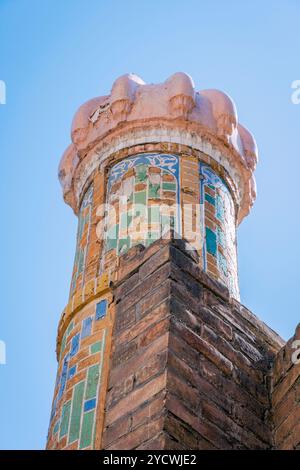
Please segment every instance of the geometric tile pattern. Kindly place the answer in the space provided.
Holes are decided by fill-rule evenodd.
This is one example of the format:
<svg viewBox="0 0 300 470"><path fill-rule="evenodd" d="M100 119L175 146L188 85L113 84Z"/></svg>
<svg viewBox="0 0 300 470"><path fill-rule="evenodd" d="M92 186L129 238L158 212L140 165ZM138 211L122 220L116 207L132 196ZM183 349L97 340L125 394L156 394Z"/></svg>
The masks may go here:
<svg viewBox="0 0 300 470"><path fill-rule="evenodd" d="M93 448L95 436L96 412L101 381L107 329L101 326L101 319L105 318L107 307L107 300L102 300L96 306L94 315L89 315L76 323L75 320L71 321L64 335L62 340L59 364L49 428L48 442L50 442L50 448L72 446L79 449ZM97 316L97 306L101 303L102 316Z"/></svg>
<svg viewBox="0 0 300 470"><path fill-rule="evenodd" d="M78 282L84 283L84 272L86 263L86 259L90 232L93 197L93 186L91 185L86 192L84 196L81 204L79 213L78 218L78 223L77 240L75 257L72 280L71 285L71 295L75 289Z"/></svg>
<svg viewBox="0 0 300 470"><path fill-rule="evenodd" d="M180 233L179 200L180 195L179 188L179 171L178 156L166 154L140 154L121 161L112 168L108 177L106 232L105 249L106 261L102 267L104 269L112 267L113 261L118 256L125 253L129 248L137 244L149 245L163 235L169 228L173 228Z"/></svg>
<svg viewBox="0 0 300 470"><path fill-rule="evenodd" d="M154 154L140 154L123 160L112 167L108 176L107 191L107 213L105 223L106 230L104 248L100 266L100 272L109 272L114 270L118 256L124 254L128 249L136 244L147 246L162 236L163 232L173 227L177 233L181 235L180 194L181 193L179 156L170 154ZM199 161L199 173L194 171L190 178L199 178L200 183L200 230L204 241L201 255L201 261L203 269L228 287L232 296L239 300L236 242L236 217L233 199L225 181L205 163ZM184 195L185 199L192 201L193 196ZM195 199L194 203L198 203L199 199ZM185 192L190 188L184 187Z"/></svg>
<svg viewBox="0 0 300 470"><path fill-rule="evenodd" d="M202 225L205 229L205 242L203 245L203 259L204 269L226 285L234 298L239 299L237 260L235 209L232 196L224 180L217 175L208 165L200 162L200 192L202 211Z"/></svg>

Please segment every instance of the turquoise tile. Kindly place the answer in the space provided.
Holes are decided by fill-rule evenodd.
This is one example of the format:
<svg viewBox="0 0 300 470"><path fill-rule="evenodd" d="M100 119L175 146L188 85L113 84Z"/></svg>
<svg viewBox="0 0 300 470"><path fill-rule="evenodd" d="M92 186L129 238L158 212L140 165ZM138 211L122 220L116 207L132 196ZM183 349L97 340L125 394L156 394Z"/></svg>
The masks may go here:
<svg viewBox="0 0 300 470"><path fill-rule="evenodd" d="M215 232L213 232L210 228L206 227L206 245L208 253L213 254L211 255L216 256L217 252L217 238Z"/></svg>
<svg viewBox="0 0 300 470"><path fill-rule="evenodd" d="M214 206L215 206L216 203L215 198L208 194L205 194L205 200L207 201Z"/></svg>
<svg viewBox="0 0 300 470"><path fill-rule="evenodd" d="M91 354L94 354L101 351L102 342L100 341L99 341L95 343L90 346Z"/></svg>

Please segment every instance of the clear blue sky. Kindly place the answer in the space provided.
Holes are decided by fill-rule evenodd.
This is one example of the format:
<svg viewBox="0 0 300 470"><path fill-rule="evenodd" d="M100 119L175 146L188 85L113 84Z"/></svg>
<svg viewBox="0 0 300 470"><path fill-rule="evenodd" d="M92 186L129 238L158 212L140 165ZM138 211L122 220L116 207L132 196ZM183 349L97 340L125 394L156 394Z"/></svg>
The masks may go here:
<svg viewBox="0 0 300 470"><path fill-rule="evenodd" d="M70 141L70 126L73 115L80 104L95 96L108 93L114 79L125 72L135 72L148 82L160 82L176 71L185 71L193 77L197 88L218 88L230 94L236 102L240 119L256 136L260 152L260 162L257 170L258 198L252 213L239 229L239 261L242 302L286 339L292 335L299 320L299 156L300 105L293 105L290 98L292 80L300 79L299 40L300 1L296 0L282 1L259 1L139 0L0 0L0 79L7 83L7 105L0 105L0 132L2 224L1 237L1 309L0 338L7 344L7 366L0 365L0 448L44 448L48 425L56 368L55 343L58 320L67 300L75 247L76 220L70 208L63 203L57 176L57 168L61 154Z"/></svg>

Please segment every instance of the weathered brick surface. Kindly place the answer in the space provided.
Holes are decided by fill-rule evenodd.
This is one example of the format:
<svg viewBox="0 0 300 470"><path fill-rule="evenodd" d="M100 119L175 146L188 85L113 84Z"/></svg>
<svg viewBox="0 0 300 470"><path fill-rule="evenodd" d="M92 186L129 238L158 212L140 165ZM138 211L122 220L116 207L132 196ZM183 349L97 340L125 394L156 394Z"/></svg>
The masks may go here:
<svg viewBox="0 0 300 470"><path fill-rule="evenodd" d="M159 240L147 249L135 248L121 259L116 283L113 287L116 310L110 373L106 404L103 447L107 449L261 449L274 448L274 420L284 419L287 411L283 405L278 406L278 418L273 417L271 395L272 366L279 370L281 366L276 363L276 355L283 345L282 340L243 306L230 298L227 289L203 273L197 265L197 253L189 250L183 240ZM282 440L289 426L295 426L295 419L290 418L278 434ZM289 400L294 403L299 395L299 390ZM285 379L289 385L291 380Z"/></svg>
<svg viewBox="0 0 300 470"><path fill-rule="evenodd" d="M296 364L292 359L297 350L300 350L300 324L296 330L295 334L280 351L276 358L274 365L272 381L272 415L274 430L274 448L290 450L300 449L300 363Z"/></svg>

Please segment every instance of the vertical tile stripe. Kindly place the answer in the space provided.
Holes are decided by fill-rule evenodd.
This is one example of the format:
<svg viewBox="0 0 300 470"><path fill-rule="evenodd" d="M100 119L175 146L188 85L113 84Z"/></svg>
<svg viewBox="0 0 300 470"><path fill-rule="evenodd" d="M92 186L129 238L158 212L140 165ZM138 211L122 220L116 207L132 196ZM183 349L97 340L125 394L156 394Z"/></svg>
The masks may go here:
<svg viewBox="0 0 300 470"><path fill-rule="evenodd" d="M66 435L67 435L68 431L69 422L70 416L71 404L71 400L69 401L63 405L61 422L60 431L60 435L59 437L60 439Z"/></svg>
<svg viewBox="0 0 300 470"><path fill-rule="evenodd" d="M92 441L92 437L94 420L95 411L94 410L84 414L82 424L80 442L79 447L80 449L85 448L91 445Z"/></svg>
<svg viewBox="0 0 300 470"><path fill-rule="evenodd" d="M80 426L82 409L84 389L85 382L83 381L78 383L75 387L72 404L72 409L70 426L69 437L69 443L71 443L78 439L79 437Z"/></svg>
<svg viewBox="0 0 300 470"><path fill-rule="evenodd" d="M97 392L97 388L99 377L99 365L97 364L92 366L91 366L88 371L87 383L86 390L85 399L87 400L95 397Z"/></svg>

